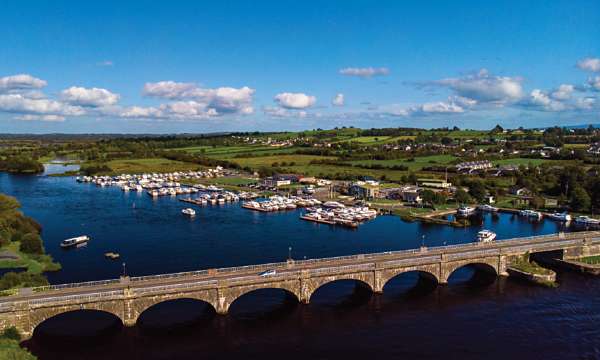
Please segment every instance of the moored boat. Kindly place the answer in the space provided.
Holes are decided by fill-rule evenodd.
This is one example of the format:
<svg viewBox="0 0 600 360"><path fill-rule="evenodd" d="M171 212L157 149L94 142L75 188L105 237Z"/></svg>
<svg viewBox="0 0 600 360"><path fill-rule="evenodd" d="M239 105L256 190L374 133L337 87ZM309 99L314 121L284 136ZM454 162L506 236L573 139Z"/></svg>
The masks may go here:
<svg viewBox="0 0 600 360"><path fill-rule="evenodd" d="M182 214L190 216L195 216L196 213L194 209L190 208L186 208L181 211L182 213Z"/></svg>
<svg viewBox="0 0 600 360"><path fill-rule="evenodd" d="M572 216L566 212L560 213L556 212L549 215L548 215L550 219L563 222L569 222L572 220Z"/></svg>
<svg viewBox="0 0 600 360"><path fill-rule="evenodd" d="M481 243L486 243L494 241L497 235L493 232L489 230L483 230L478 232L477 237L477 241Z"/></svg>
<svg viewBox="0 0 600 360"><path fill-rule="evenodd" d="M457 216L466 217L471 215L475 212L475 208L467 206L461 206L457 211Z"/></svg>
<svg viewBox="0 0 600 360"><path fill-rule="evenodd" d="M80 246L86 244L90 239L87 235L83 235L81 236L75 237L63 240L59 245L63 248L67 248L76 246Z"/></svg>

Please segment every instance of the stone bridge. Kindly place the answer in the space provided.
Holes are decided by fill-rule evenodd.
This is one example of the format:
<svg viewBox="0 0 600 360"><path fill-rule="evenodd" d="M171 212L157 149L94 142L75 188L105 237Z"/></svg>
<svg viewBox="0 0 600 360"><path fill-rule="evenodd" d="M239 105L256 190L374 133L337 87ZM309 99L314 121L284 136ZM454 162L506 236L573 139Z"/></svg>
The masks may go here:
<svg viewBox="0 0 600 360"><path fill-rule="evenodd" d="M241 296L255 290L271 288L282 289L292 294L302 303L309 303L312 295L320 287L331 282L348 279L356 280L376 293L381 293L386 283L400 274L416 271L441 284L446 284L450 275L457 269L471 264L501 276L507 275L506 269L516 257L539 252L559 251L562 258L572 258L600 254L600 232L558 233L557 234L497 241L490 243L470 243L438 247L357 255L266 264L137 277L122 277L118 279L23 289L16 295L0 298L0 329L14 325L26 337L32 336L34 329L46 319L65 312L86 309L103 311L116 315L126 327L135 325L140 314L152 306L162 302L183 298L196 299L210 304L218 314L226 314L231 304ZM261 277L260 273L269 270L275 270L274 274Z"/></svg>

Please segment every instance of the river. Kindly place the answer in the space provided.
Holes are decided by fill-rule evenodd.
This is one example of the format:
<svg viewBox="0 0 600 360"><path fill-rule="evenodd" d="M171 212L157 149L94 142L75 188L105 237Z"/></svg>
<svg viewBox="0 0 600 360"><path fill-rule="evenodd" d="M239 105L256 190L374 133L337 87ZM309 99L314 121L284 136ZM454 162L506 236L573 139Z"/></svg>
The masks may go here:
<svg viewBox="0 0 600 360"><path fill-rule="evenodd" d="M226 317L216 316L198 303L184 300L155 306L142 316L143 326L122 330L108 314L78 312L48 320L25 345L43 359L116 358L237 358L242 356L330 359L374 356L378 358L498 358L510 356L536 358L594 358L600 355L600 332L594 325L600 314L600 299L596 300L600 285L595 279L567 273L559 274L559 288L541 288L508 279L472 279L473 269L463 268L453 275L448 286L430 286L411 274L392 280L381 295L366 294L352 282L333 283L319 290L309 305L299 305L277 290L265 290L243 297L232 305L231 314ZM551 221L531 222L514 215L484 216L482 225L461 229L444 226L405 222L395 216L380 216L354 230L300 221L299 212L259 213L243 209L237 203L199 208L194 219L185 218L179 211L186 205L173 198L165 197L154 200L145 194L76 183L72 177L26 176L0 174L0 191L18 197L25 213L41 223L46 250L63 265L63 270L48 275L52 284L113 278L122 274L141 275L280 261L286 260L291 246L291 257L301 259L414 248L473 241L481 227L496 231L499 240L561 231L561 226ZM69 252L58 247L61 239L82 234L89 235L92 239L87 246ZM113 250L122 254L119 261L106 260L102 254ZM94 334L93 341L69 340L69 335ZM97 336L100 327L106 335ZM190 325L182 331L180 324Z"/></svg>

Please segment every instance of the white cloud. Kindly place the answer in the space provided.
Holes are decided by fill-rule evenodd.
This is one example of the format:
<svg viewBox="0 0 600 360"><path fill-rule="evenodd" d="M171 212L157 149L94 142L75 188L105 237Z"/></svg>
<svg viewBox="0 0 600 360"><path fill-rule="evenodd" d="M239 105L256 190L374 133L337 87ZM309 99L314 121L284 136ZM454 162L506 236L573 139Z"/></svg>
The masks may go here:
<svg viewBox="0 0 600 360"><path fill-rule="evenodd" d="M444 115L465 113L465 108L455 101L455 98L450 97L447 101L429 102L408 107L403 107L393 106L385 110L383 114L394 116L408 117L413 116L443 115ZM466 106L472 106L473 102L466 101ZM464 101L466 99L459 99Z"/></svg>
<svg viewBox="0 0 600 360"><path fill-rule="evenodd" d="M38 78L36 78L28 74L18 74L16 75L8 76L0 78L0 91L17 91L44 88L47 84L47 82Z"/></svg>
<svg viewBox="0 0 600 360"><path fill-rule="evenodd" d="M508 102L516 101L522 97L523 91L520 78L514 77L508 77L494 76L488 73L487 69L481 69L478 73L458 78L448 78L433 82L436 85L450 88L458 95L462 97L475 100L480 103L488 102L489 103L504 104Z"/></svg>
<svg viewBox="0 0 600 360"><path fill-rule="evenodd" d="M305 93L280 93L275 96L274 100L282 107L288 109L304 109L312 106L316 101L316 97L304 94Z"/></svg>
<svg viewBox="0 0 600 360"><path fill-rule="evenodd" d="M27 114L15 117L15 119L19 120L30 121L35 121L33 120L42 121L57 122L61 122L65 120L65 117L60 115L40 115Z"/></svg>
<svg viewBox="0 0 600 360"><path fill-rule="evenodd" d="M118 94L115 94L105 89L99 88L86 88L73 86L62 91L60 97L65 102L74 105L90 107L101 107L113 105L117 103L120 97Z"/></svg>
<svg viewBox="0 0 600 360"><path fill-rule="evenodd" d="M562 84L549 95L554 99L559 100L566 100L570 99L572 94L574 90L574 86L569 84Z"/></svg>
<svg viewBox="0 0 600 360"><path fill-rule="evenodd" d="M81 107L68 105L54 100L44 99L36 99L28 98L20 94L6 94L4 95L0 95L0 111L15 113L53 115L59 115L63 116L70 115L81 115L85 114L85 110Z"/></svg>
<svg viewBox="0 0 600 360"><path fill-rule="evenodd" d="M588 80L588 84L593 90L600 91L600 76L595 76L597 77L590 77Z"/></svg>
<svg viewBox="0 0 600 360"><path fill-rule="evenodd" d="M552 99L547 93L539 89L534 89L529 95L529 96L521 101L520 105L538 110L547 111L562 111L567 109L567 106L563 102Z"/></svg>
<svg viewBox="0 0 600 360"><path fill-rule="evenodd" d="M213 89L209 89L201 88L192 83L180 83L172 81L163 81L154 83L147 83L144 85L143 94L147 96L173 100L192 100L198 104L201 104L208 109L207 112L213 113L217 116L229 113L246 114L252 114L254 110L252 105L253 97L255 90L248 87L237 88L227 87L221 87Z"/></svg>
<svg viewBox="0 0 600 360"><path fill-rule="evenodd" d="M303 110L299 111L295 111L287 109L280 107L268 107L268 106L263 108L263 112L267 115L272 117L283 118L306 118L309 114Z"/></svg>
<svg viewBox="0 0 600 360"><path fill-rule="evenodd" d="M344 95L345 94L339 93L335 95L335 96L332 100L332 105L337 106L342 106L345 104L345 100Z"/></svg>
<svg viewBox="0 0 600 360"><path fill-rule="evenodd" d="M577 65L581 70L593 72L600 72L600 58L585 58L579 61L578 61Z"/></svg>
<svg viewBox="0 0 600 360"><path fill-rule="evenodd" d="M99 63L98 61L97 66L106 67L110 67L114 66L114 62L110 60L105 60L100 62Z"/></svg>
<svg viewBox="0 0 600 360"><path fill-rule="evenodd" d="M364 77L366 78L376 76L381 76L388 75L390 71L388 68L384 67L375 68L371 67L360 68L352 67L347 68L339 69L339 73L343 75L352 76Z"/></svg>
<svg viewBox="0 0 600 360"><path fill-rule="evenodd" d="M590 97L586 97L582 98L578 98L575 104L576 108L578 109L585 110L589 110L593 109L595 104L596 104L596 98Z"/></svg>

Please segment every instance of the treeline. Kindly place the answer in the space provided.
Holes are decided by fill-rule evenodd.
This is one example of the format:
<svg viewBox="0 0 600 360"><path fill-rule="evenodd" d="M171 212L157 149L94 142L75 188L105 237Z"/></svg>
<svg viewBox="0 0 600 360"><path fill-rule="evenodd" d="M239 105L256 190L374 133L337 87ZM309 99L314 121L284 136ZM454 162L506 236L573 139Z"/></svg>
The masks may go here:
<svg viewBox="0 0 600 360"><path fill-rule="evenodd" d="M40 162L33 158L25 156L10 156L4 159L0 159L0 171L4 171L13 173L32 174L40 173L44 171L44 167Z"/></svg>

